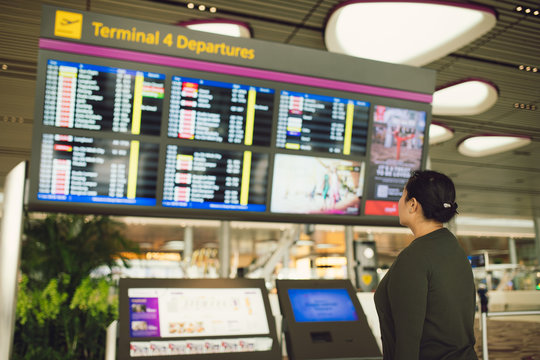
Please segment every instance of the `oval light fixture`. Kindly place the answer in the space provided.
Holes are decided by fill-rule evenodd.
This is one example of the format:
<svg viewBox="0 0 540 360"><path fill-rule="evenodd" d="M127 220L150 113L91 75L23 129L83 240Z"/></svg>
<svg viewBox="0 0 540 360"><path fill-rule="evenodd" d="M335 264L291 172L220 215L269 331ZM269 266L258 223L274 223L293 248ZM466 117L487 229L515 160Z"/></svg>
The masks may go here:
<svg viewBox="0 0 540 360"><path fill-rule="evenodd" d="M458 151L465 156L474 157L480 157L497 154L499 153L508 151L525 146L531 143L531 138L526 136L510 135L497 135L487 134L485 135L477 135L465 138L458 145Z"/></svg>
<svg viewBox="0 0 540 360"><path fill-rule="evenodd" d="M445 125L435 122L431 122L429 129L429 145L432 145L444 142L451 139L454 135L454 130L449 127Z"/></svg>
<svg viewBox="0 0 540 360"><path fill-rule="evenodd" d="M496 85L489 81L476 78L468 78L444 85L436 90L433 96L432 111L432 115L476 115L485 112L497 102L498 98L498 89Z"/></svg>
<svg viewBox="0 0 540 360"><path fill-rule="evenodd" d="M484 6L444 1L367 1L357 0L344 2L333 9L328 18L325 30L325 41L328 51L381 61L418 66L422 66L440 58L468 44L491 30L496 24L496 12Z"/></svg>
<svg viewBox="0 0 540 360"><path fill-rule="evenodd" d="M252 32L250 26L246 23L237 21L222 19L214 19L210 20L197 20L181 22L176 25L187 27L192 30L197 30L221 35L225 35L235 37L252 38Z"/></svg>

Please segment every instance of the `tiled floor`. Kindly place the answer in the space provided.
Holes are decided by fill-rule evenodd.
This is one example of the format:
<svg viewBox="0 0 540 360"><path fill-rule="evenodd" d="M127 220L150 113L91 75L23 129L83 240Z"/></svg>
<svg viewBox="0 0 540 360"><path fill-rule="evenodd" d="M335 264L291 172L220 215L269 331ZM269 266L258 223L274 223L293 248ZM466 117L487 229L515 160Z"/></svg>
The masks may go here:
<svg viewBox="0 0 540 360"><path fill-rule="evenodd" d="M488 349L489 360L540 360L540 322L528 321L512 321L487 319ZM478 326L478 322L476 322L475 331L477 343L476 349L479 359L482 359L482 336Z"/></svg>

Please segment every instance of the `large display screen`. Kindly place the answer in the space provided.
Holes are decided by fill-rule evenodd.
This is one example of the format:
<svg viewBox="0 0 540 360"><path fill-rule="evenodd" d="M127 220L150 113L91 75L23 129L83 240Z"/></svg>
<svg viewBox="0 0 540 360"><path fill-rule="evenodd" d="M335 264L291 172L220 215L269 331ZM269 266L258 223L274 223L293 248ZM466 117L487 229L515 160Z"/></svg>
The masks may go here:
<svg viewBox="0 0 540 360"><path fill-rule="evenodd" d="M281 148L309 151L318 151L336 154L349 154L365 155L366 151L367 133L369 118L369 103L363 101L288 91L282 91L280 97L276 147Z"/></svg>
<svg viewBox="0 0 540 360"><path fill-rule="evenodd" d="M270 136L272 125L274 90L266 88L214 81L173 76L172 81L168 133L170 137L226 143L269 146Z"/></svg>
<svg viewBox="0 0 540 360"><path fill-rule="evenodd" d="M70 202L120 204L152 206L156 204L157 166L159 145L152 143L146 143L135 140L106 139L95 137L43 133L41 143L39 184L37 198L41 200Z"/></svg>
<svg viewBox="0 0 540 360"><path fill-rule="evenodd" d="M306 78L302 84L288 81L290 75L278 72L271 78L251 77L248 68L215 72L208 62L184 68L168 58L153 54L148 64L145 55L128 62L110 59L124 50L116 49L110 53L105 49L98 57L40 49L30 183L29 210L83 212L174 217L353 224L374 223L373 217L363 215L377 215L381 224L395 224L397 219L378 215L397 215L397 201L410 170L422 167L424 134L430 105L382 97L376 94L347 91L348 86L328 87L320 78Z"/></svg>
<svg viewBox="0 0 540 360"><path fill-rule="evenodd" d="M365 215L385 215L398 216L398 203L405 185L413 170L420 169L422 162L422 154L426 124L426 112L414 110L377 105L373 114L373 124L370 153L367 171L367 176L370 180L366 193L365 210Z"/></svg>
<svg viewBox="0 0 540 360"><path fill-rule="evenodd" d="M275 326L263 279L121 279L119 286L120 337L119 346L119 358L124 359L139 357L183 355L198 355L205 359L236 360L257 358L271 360L280 359Z"/></svg>
<svg viewBox="0 0 540 360"><path fill-rule="evenodd" d="M358 321L358 316L356 310L347 290L348 289L332 288L307 289L303 288L301 289L287 289L288 295L296 322L325 322L348 321Z"/></svg>
<svg viewBox="0 0 540 360"><path fill-rule="evenodd" d="M275 154L274 169L271 195L271 211L279 213L324 214L336 214L359 215L364 181L364 166L362 162L352 160L281 154Z"/></svg>
<svg viewBox="0 0 540 360"><path fill-rule="evenodd" d="M207 149L180 147L176 145L168 145L165 170L163 201L163 206L186 208L257 211L266 211L266 182L268 171L268 155L253 153L249 151L219 151Z"/></svg>
<svg viewBox="0 0 540 360"><path fill-rule="evenodd" d="M97 65L48 59L47 63L43 113L43 124L56 127L125 133L152 135L160 135L160 130L163 104L165 75L156 73Z"/></svg>

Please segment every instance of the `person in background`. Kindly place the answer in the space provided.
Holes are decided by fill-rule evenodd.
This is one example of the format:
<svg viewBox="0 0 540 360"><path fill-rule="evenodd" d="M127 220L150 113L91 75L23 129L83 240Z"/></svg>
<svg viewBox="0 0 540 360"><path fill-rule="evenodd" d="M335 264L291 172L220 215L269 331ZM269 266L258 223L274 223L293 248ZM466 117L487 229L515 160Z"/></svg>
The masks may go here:
<svg viewBox="0 0 540 360"><path fill-rule="evenodd" d="M455 188L451 179L440 173L432 171L414 171L405 186L399 202L399 220L401 225L406 226L413 232L415 238L411 244L400 253L378 286L375 295L375 303L380 322L384 360L420 359L447 360L465 360L477 359L474 347L475 342L474 329L475 304L476 294L471 265L455 236L442 225L452 219L457 212L457 205L455 201Z"/></svg>

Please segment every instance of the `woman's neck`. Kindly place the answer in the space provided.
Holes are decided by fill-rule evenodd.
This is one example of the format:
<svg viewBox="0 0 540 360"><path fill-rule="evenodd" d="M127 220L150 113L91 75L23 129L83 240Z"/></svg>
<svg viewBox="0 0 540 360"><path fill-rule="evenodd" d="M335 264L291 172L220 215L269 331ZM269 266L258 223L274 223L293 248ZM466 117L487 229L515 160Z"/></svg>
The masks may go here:
<svg viewBox="0 0 540 360"><path fill-rule="evenodd" d="M412 226L410 228L413 233L415 238L418 238L437 230L443 228L443 224L439 222L430 220L426 220L415 224Z"/></svg>

